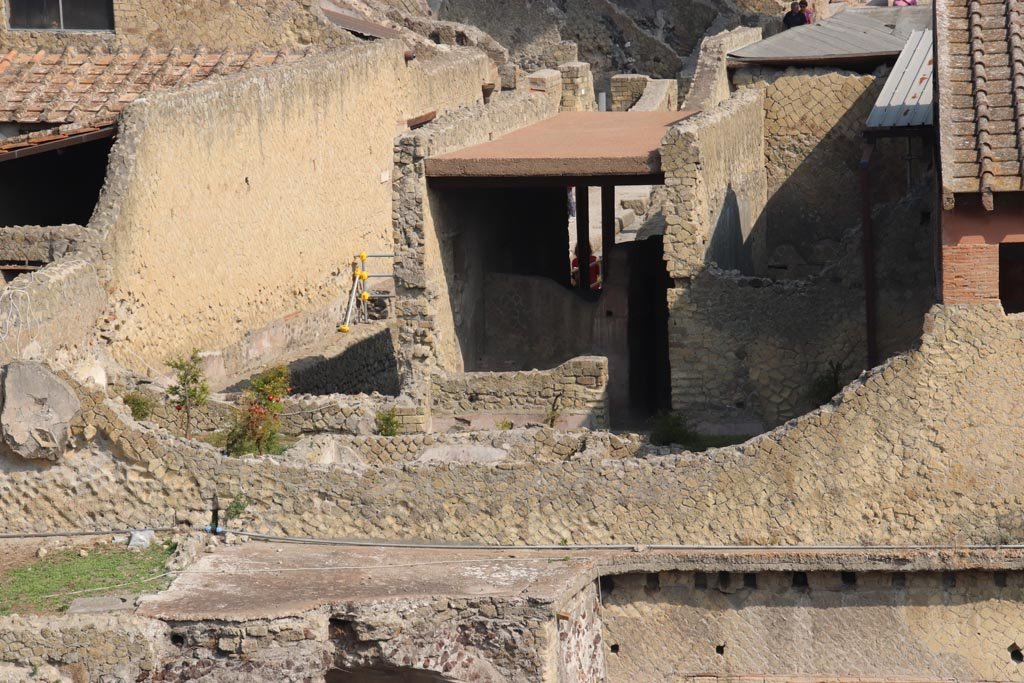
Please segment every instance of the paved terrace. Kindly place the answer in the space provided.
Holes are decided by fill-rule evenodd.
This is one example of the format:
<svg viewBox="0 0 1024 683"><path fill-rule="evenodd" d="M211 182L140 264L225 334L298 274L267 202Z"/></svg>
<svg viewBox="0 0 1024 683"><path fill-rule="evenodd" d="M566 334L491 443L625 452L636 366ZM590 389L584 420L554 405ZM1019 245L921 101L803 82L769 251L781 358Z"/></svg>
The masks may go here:
<svg viewBox="0 0 1024 683"><path fill-rule="evenodd" d="M559 609L589 582L606 575L670 571L739 572L786 571L894 571L1019 570L1024 568L1024 549L784 549L588 550L462 550L341 546L253 542L203 555L196 564L180 576L166 592L144 598L138 612L142 616L174 621L275 619L301 615L325 607L336 609L389 601L402 602L427 598L525 598Z"/></svg>

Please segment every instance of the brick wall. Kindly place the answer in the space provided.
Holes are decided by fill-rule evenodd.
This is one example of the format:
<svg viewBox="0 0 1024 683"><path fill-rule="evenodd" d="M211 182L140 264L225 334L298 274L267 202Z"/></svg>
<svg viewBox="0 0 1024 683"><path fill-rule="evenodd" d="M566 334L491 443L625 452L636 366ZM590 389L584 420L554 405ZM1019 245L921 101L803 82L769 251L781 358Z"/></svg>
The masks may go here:
<svg viewBox="0 0 1024 683"><path fill-rule="evenodd" d="M559 65L559 70L562 75L562 88L561 111L593 111L597 109L596 95L594 87L594 78L589 64L584 62L572 62Z"/></svg>
<svg viewBox="0 0 1024 683"><path fill-rule="evenodd" d="M999 302L999 244L953 244L942 246L942 301L947 304L974 304Z"/></svg>
<svg viewBox="0 0 1024 683"><path fill-rule="evenodd" d="M615 112L628 111L641 97L650 80L648 76L636 74L620 74L611 77L611 103L610 110Z"/></svg>

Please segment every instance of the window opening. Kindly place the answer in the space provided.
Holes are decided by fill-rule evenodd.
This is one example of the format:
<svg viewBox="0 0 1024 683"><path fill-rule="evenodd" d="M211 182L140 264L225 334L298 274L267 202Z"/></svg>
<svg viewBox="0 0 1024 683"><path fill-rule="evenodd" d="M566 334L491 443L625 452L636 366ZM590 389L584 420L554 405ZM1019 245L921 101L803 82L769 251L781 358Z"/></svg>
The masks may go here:
<svg viewBox="0 0 1024 683"><path fill-rule="evenodd" d="M9 26L13 29L27 29L85 31L114 31L113 0L9 0Z"/></svg>

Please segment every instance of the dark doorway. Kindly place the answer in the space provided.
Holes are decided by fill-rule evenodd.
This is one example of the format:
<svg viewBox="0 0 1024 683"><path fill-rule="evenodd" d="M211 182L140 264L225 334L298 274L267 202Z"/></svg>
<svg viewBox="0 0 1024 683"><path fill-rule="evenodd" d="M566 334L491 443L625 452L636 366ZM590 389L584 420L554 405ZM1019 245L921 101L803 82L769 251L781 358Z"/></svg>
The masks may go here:
<svg viewBox="0 0 1024 683"><path fill-rule="evenodd" d="M1024 312L1024 243L1005 243L999 245L999 294L1004 310L1007 314Z"/></svg>
<svg viewBox="0 0 1024 683"><path fill-rule="evenodd" d="M348 669L336 669L328 672L325 677L325 683L453 683L453 680L432 672L408 668L379 668L360 667Z"/></svg>
<svg viewBox="0 0 1024 683"><path fill-rule="evenodd" d="M47 226L67 224L86 225L92 216L105 180L109 153L114 140L107 138L84 143L0 163L0 226Z"/></svg>
<svg viewBox="0 0 1024 683"><path fill-rule="evenodd" d="M668 322L667 291L672 283L666 269L663 253L663 237L657 236L638 242L622 244L615 247L629 249L629 318L628 325L630 422L642 421L660 412L669 410L671 401L670 373L668 347Z"/></svg>

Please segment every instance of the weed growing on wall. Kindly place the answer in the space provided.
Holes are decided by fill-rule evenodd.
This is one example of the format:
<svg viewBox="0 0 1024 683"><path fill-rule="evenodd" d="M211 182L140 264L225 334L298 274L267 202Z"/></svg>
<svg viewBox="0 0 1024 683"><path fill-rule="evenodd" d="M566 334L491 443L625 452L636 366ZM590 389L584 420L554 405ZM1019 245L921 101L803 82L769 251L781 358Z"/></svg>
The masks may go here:
<svg viewBox="0 0 1024 683"><path fill-rule="evenodd" d="M155 406L155 402L151 397L139 392L129 392L122 397L124 402L129 409L133 417L137 421L145 420L152 416Z"/></svg>
<svg viewBox="0 0 1024 683"><path fill-rule="evenodd" d="M686 445L692 442L696 436L690 428L686 417L678 413L663 413L654 418L650 438L652 444L660 446L666 446L675 444Z"/></svg>
<svg viewBox="0 0 1024 683"><path fill-rule="evenodd" d="M227 522L237 518L248 508L249 501L244 494L238 493L233 499L225 511L225 522Z"/></svg>
<svg viewBox="0 0 1024 683"><path fill-rule="evenodd" d="M375 420L376 433L381 436L393 437L399 434L401 426L394 408L377 413Z"/></svg>
<svg viewBox="0 0 1024 683"><path fill-rule="evenodd" d="M166 363L175 371L176 381L168 390L168 399L182 416L183 431L186 438L191 438L194 411L204 406L209 396L209 388L200 365L200 356L198 350L193 350L188 358L181 357L172 359Z"/></svg>
<svg viewBox="0 0 1024 683"><path fill-rule="evenodd" d="M280 415L283 406L282 401L291 391L289 369L285 366L276 366L255 377L243 394L241 402L242 411L228 435L226 447L230 454L235 455L250 453L266 454L280 452Z"/></svg>
<svg viewBox="0 0 1024 683"><path fill-rule="evenodd" d="M842 376L847 367L843 361L829 361L827 370L817 377L814 382L811 389L811 398L818 406L829 402L843 387Z"/></svg>

